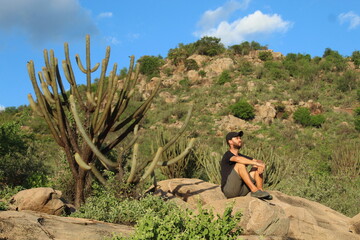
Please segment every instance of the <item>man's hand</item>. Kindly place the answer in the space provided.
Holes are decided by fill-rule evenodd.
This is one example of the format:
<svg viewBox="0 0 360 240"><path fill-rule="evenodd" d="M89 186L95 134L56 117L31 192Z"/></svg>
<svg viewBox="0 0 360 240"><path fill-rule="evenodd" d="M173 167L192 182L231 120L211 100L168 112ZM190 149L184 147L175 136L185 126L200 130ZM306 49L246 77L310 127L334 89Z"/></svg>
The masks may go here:
<svg viewBox="0 0 360 240"><path fill-rule="evenodd" d="M256 163L252 166L258 167L257 168L258 173L259 171L259 174L262 174L265 170L265 163L263 161L255 159L252 160Z"/></svg>

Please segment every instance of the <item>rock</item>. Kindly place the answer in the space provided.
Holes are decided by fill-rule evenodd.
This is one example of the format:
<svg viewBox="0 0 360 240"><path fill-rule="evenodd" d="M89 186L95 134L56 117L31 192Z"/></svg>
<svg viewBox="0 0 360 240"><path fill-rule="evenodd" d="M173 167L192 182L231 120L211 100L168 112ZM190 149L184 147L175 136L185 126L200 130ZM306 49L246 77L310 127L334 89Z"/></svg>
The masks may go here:
<svg viewBox="0 0 360 240"><path fill-rule="evenodd" d="M250 91L251 92L255 90L255 83L253 81L249 81L248 83L247 81L247 85L248 91Z"/></svg>
<svg viewBox="0 0 360 240"><path fill-rule="evenodd" d="M209 183L199 179L174 178L176 179L171 179L158 182L158 185L156 193L158 195L166 196L170 198L176 197L179 198L191 206L195 209L199 201L203 204L206 204L212 201L218 200L222 200L226 199L220 189L220 186L215 184Z"/></svg>
<svg viewBox="0 0 360 240"><path fill-rule="evenodd" d="M187 72L187 76L191 83L195 83L195 82L199 81L200 77L197 71L193 70L191 70Z"/></svg>
<svg viewBox="0 0 360 240"><path fill-rule="evenodd" d="M270 102L266 102L265 105L256 105L255 108L256 109L255 120L257 122L263 122L267 124L271 124L274 120L276 116L276 112L275 108Z"/></svg>
<svg viewBox="0 0 360 240"><path fill-rule="evenodd" d="M204 63L208 62L210 58L209 57L204 55L199 55L196 54L192 55L186 59L191 59L195 60L198 66L201 67L203 64L204 66Z"/></svg>
<svg viewBox="0 0 360 240"><path fill-rule="evenodd" d="M358 214L351 219L350 221L351 227L350 225L350 230L355 233L360 234L360 213Z"/></svg>
<svg viewBox="0 0 360 240"><path fill-rule="evenodd" d="M219 186L202 181L198 179L182 179L178 178L159 182L158 194L165 194L169 199L177 198L186 203L183 206L194 209L199 201L204 204L204 208L213 209L214 213L222 215L227 205L233 204L233 211L241 211L243 215L239 224L243 229L245 235L239 236L243 239L259 239L253 236L265 236L264 239L282 239L305 240L311 239L318 240L331 240L340 239L359 240L360 236L358 233L360 225L360 214L351 219L327 207L315 202L310 201L306 199L287 195L277 191L269 191L274 199L263 201L249 196L227 199L223 196Z"/></svg>
<svg viewBox="0 0 360 240"><path fill-rule="evenodd" d="M227 115L229 116L224 116L221 120L217 121L216 120L216 124L219 128L219 129L223 130L227 132L240 130L241 129L245 129L248 131L255 131L259 129L260 127L261 126L254 125L232 115Z"/></svg>
<svg viewBox="0 0 360 240"><path fill-rule="evenodd" d="M205 67L205 71L208 72L213 72L217 74L217 75L221 74L224 70L229 70L229 69L234 67L234 63L232 59L230 58L220 58L213 61L209 65Z"/></svg>
<svg viewBox="0 0 360 240"><path fill-rule="evenodd" d="M16 212L18 211L0 211L0 239L15 240L29 240L27 239L36 240L50 239L69 240L102 240L106 237L111 238L115 232L116 235L130 236L134 231L133 227L122 225L107 223L99 221L86 219L56 216L43 213L28 211Z"/></svg>
<svg viewBox="0 0 360 240"><path fill-rule="evenodd" d="M41 212L54 215L60 215L64 213L64 212L69 213L74 211L74 206L67 204L65 200L61 198L62 194L61 191L58 191L51 188L47 188L43 187L44 188L36 188L24 190L19 192L11 198L10 203L10 209L20 211L25 210L29 210Z"/></svg>
<svg viewBox="0 0 360 240"><path fill-rule="evenodd" d="M165 103L176 103L178 99L179 98L175 95L173 95L168 92L161 92L160 91L159 96L164 99Z"/></svg>

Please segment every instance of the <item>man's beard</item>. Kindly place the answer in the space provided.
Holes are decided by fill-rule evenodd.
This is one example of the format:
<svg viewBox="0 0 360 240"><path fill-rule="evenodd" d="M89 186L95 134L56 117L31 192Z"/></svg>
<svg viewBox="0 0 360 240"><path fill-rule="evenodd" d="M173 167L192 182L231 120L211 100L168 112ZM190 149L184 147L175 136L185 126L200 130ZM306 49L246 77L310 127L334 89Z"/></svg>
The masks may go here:
<svg viewBox="0 0 360 240"><path fill-rule="evenodd" d="M242 145L243 144L238 144L240 145L234 145L233 147L236 149L241 149Z"/></svg>

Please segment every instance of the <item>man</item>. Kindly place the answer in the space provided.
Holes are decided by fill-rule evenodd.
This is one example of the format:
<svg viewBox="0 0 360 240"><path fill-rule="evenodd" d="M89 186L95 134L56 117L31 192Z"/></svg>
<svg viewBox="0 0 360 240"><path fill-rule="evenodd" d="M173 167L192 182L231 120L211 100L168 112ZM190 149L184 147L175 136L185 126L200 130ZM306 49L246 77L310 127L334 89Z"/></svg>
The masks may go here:
<svg viewBox="0 0 360 240"><path fill-rule="evenodd" d="M243 131L238 132L229 132L226 136L226 141L229 147L229 149L223 156L221 163L221 175L222 179L221 184L221 189L224 194L227 198L231 198L240 196L244 196L251 192L251 196L262 199L272 199L271 195L263 190L263 173L265 169L265 164L261 160L257 160L239 153L242 143L241 137L243 136ZM248 164L252 166L250 172L248 172L247 168Z"/></svg>

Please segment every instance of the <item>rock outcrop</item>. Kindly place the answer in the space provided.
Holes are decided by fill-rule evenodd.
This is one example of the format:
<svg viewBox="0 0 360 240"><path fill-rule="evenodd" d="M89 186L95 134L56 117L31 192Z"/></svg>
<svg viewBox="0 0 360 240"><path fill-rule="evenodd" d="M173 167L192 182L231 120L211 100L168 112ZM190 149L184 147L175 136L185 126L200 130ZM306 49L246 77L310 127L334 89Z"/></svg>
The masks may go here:
<svg viewBox="0 0 360 240"><path fill-rule="evenodd" d="M60 215L64 213L68 213L69 214L74 211L74 207L71 205L66 203L66 201L61 197L62 195L61 191L56 190L49 188L44 187L42 188L37 188L29 189L21 191L14 195L10 201L11 205L10 206L11 209L20 211L25 210L30 210L49 214L56 215Z"/></svg>
<svg viewBox="0 0 360 240"><path fill-rule="evenodd" d="M0 239L13 240L42 240L46 239L67 240L101 240L112 237L113 233L122 235L123 236L130 236L134 231L133 227L123 225L113 224L93 220L68 217L63 217L30 211L0 211Z"/></svg>
<svg viewBox="0 0 360 240"><path fill-rule="evenodd" d="M228 204L233 204L233 211L241 211L243 215L240 224L244 231L243 239L258 239L254 236L269 236L265 239L290 239L307 240L311 239L322 240L335 240L342 239L353 240L360 239L358 232L360 224L360 216L356 216L352 219L318 203L307 200L299 197L289 196L277 191L270 191L274 199L270 201L264 201L249 196L226 199L222 193L219 186L215 184L208 183L198 179L171 179L159 182L158 187L157 194L166 196L171 200L183 202L182 206L188 207L194 209L199 201L203 203L205 208L209 208L213 209L215 213L222 214Z"/></svg>

